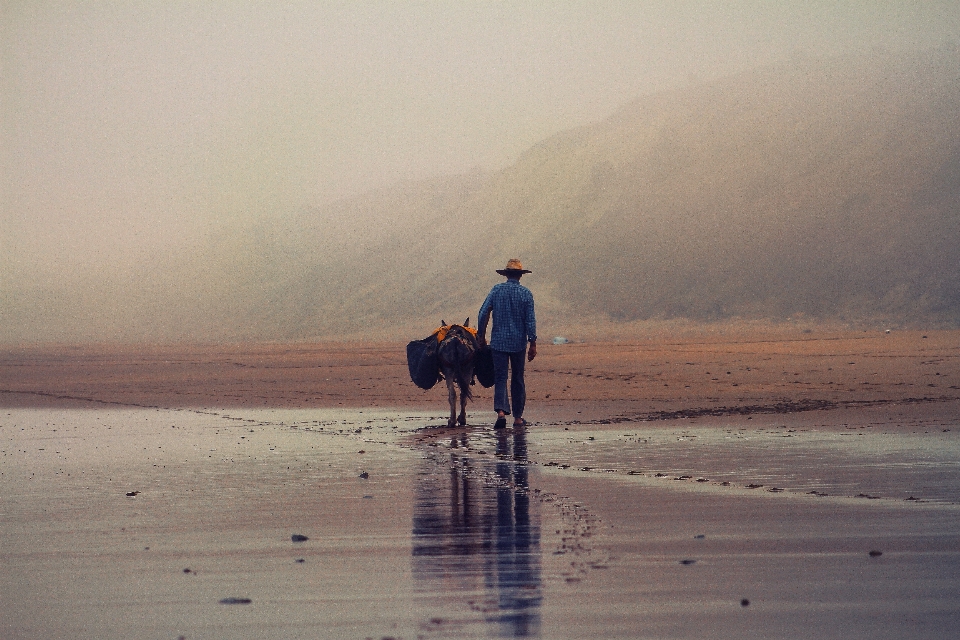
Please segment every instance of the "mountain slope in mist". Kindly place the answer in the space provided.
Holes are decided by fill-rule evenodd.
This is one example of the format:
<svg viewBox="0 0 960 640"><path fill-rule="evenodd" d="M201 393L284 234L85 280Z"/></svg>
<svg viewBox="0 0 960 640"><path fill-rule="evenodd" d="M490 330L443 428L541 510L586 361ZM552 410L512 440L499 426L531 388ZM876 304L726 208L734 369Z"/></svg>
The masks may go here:
<svg viewBox="0 0 960 640"><path fill-rule="evenodd" d="M389 196L320 213L330 222L316 225L317 237L335 237L346 207L357 206L365 213L348 219L372 221L353 231L372 240L341 245L332 253L355 268L333 283L322 281L329 264L320 260L301 286L316 300L314 319L334 316L383 319L437 315L447 309L475 309L508 256L519 255L536 273L527 279L542 296L546 313L558 316L601 313L618 320L683 317L707 320L734 317L782 319L799 313L815 318L915 323L960 321L960 55L955 48L903 57L880 53L875 57L812 61L758 71L711 84L640 99L602 123L552 137L526 153L515 166L482 180L431 187L399 207Z"/></svg>
<svg viewBox="0 0 960 640"><path fill-rule="evenodd" d="M133 282L102 285L93 299L100 310L111 309L115 333L129 337L216 339L298 339L400 325L429 327L441 318L454 322L474 314L508 258L518 256L535 272L525 280L537 295L538 313L547 323L602 316L621 321L666 318L714 320L732 317L782 319L798 314L828 320L960 324L960 50L948 48L915 54L801 61L639 99L603 122L545 139L504 171L401 185L288 218L265 221L222 235L208 246L129 276Z"/></svg>
<svg viewBox="0 0 960 640"><path fill-rule="evenodd" d="M572 301L603 308L615 318L756 316L775 317L803 313L818 317L885 317L900 321L960 318L960 69L955 50L909 59L843 60L761 72L704 88L639 102L591 132L569 156L578 155L593 182L583 180L573 196L583 202L578 232L556 240L544 263L563 285ZM586 273L579 265L602 264L598 272Z"/></svg>

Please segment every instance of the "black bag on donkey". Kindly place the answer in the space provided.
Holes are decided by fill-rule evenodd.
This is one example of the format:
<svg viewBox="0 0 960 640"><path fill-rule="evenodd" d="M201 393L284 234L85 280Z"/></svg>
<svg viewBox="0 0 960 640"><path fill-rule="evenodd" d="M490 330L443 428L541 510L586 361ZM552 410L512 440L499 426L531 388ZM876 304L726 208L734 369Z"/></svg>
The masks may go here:
<svg viewBox="0 0 960 640"><path fill-rule="evenodd" d="M478 382L485 388L489 388L494 385L495 381L494 367L493 364L492 351L489 346L483 346L476 351L474 363L474 374Z"/></svg>
<svg viewBox="0 0 960 640"><path fill-rule="evenodd" d="M440 378L439 365L437 353L437 339L435 334L426 338L409 342L406 348L408 368L412 381L419 387L426 390L432 388Z"/></svg>

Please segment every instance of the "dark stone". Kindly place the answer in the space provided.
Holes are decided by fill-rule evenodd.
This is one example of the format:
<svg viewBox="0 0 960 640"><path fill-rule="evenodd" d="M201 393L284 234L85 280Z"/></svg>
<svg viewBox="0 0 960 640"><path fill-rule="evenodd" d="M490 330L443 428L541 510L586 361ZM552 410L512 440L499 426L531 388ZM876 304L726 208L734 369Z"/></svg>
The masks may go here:
<svg viewBox="0 0 960 640"><path fill-rule="evenodd" d="M309 540L307 536L299 534L293 534L291 537L292 542L303 542Z"/></svg>

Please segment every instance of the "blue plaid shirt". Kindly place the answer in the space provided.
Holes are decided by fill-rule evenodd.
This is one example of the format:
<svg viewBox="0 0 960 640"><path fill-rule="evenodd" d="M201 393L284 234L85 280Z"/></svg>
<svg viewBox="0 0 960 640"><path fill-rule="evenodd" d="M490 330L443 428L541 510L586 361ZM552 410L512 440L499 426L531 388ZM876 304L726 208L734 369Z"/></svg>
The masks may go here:
<svg viewBox="0 0 960 640"><path fill-rule="evenodd" d="M520 284L518 280L512 279L494 286L481 306L478 317L478 325L485 328L487 318L492 312L493 324L489 346L494 350L506 352L519 352L526 349L527 341L537 341L533 294L528 289Z"/></svg>

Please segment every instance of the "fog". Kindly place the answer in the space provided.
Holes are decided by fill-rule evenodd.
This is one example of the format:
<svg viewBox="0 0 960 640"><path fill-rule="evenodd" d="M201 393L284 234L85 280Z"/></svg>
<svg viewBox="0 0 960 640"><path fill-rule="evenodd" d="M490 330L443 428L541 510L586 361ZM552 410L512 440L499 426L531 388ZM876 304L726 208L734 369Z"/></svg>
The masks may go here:
<svg viewBox="0 0 960 640"><path fill-rule="evenodd" d="M721 77L753 67L814 56L938 46L960 35L960 8L954 2L572 2L555 5L524 2L395 3L391 2L200 3L4 2L0 5L0 110L0 269L4 314L23 320L9 308L26 300L40 310L59 304L50 291L72 287L78 299L89 280L124 282L124 274L226 230L296 219L303 211L376 188L443 175L496 170L511 165L531 146L555 133L601 120L634 98ZM26 316L51 325L47 337L60 336L51 318Z"/></svg>

